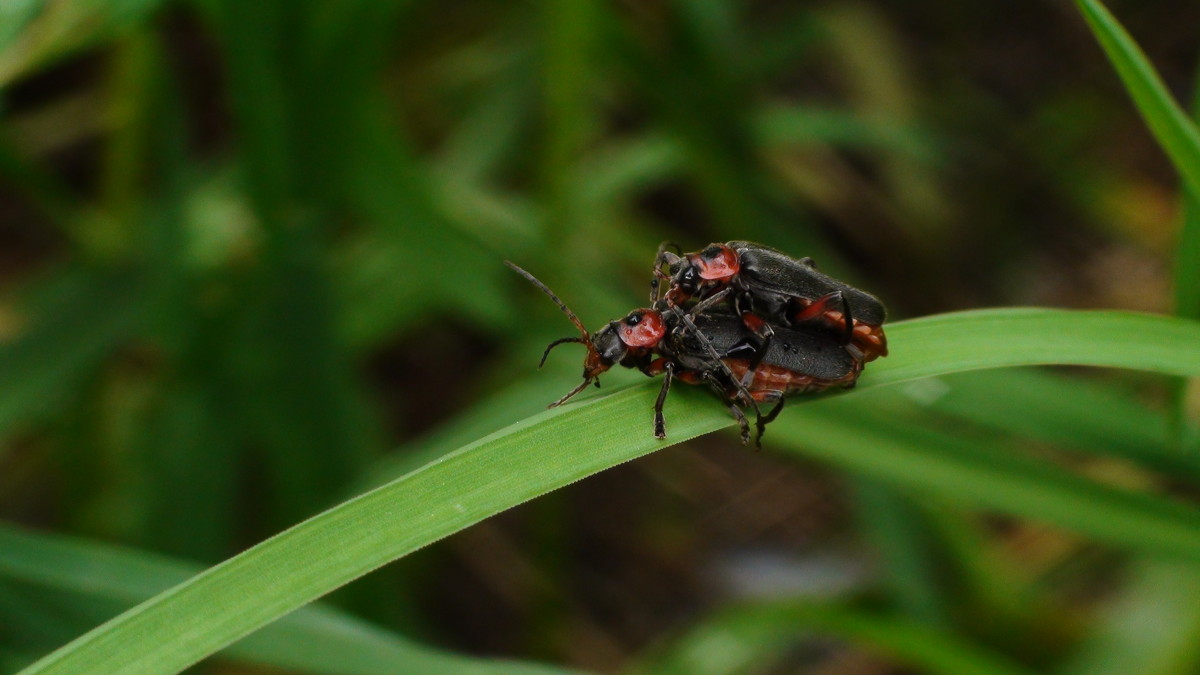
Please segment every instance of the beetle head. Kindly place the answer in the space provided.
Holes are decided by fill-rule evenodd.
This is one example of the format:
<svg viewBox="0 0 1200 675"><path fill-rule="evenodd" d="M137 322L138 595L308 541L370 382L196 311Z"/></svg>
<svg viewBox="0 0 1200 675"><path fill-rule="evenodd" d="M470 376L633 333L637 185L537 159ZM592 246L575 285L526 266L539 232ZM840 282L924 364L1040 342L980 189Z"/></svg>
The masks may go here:
<svg viewBox="0 0 1200 675"><path fill-rule="evenodd" d="M735 250L724 244L712 244L699 252L681 256L665 253L663 258L669 265L672 289L667 298L676 303L680 303L693 296L708 282L724 283L729 281L740 272L739 256Z"/></svg>
<svg viewBox="0 0 1200 675"><path fill-rule="evenodd" d="M589 334L577 316L547 287L529 273L512 263L505 260L506 265L528 280L550 297L567 316L580 332L580 337L568 337L555 340L548 345L539 363L540 369L553 348L563 343L581 343L587 348L581 383L548 407L555 407L565 402L594 382L599 387L598 377L625 358L631 349L650 349L657 345L665 334L666 330L661 314L653 309L638 309L618 321L612 321L593 335Z"/></svg>
<svg viewBox="0 0 1200 675"><path fill-rule="evenodd" d="M689 255L688 259L697 270L698 276L705 280L728 281L740 271L739 256L735 250L724 244L714 243L704 249L698 254Z"/></svg>
<svg viewBox="0 0 1200 675"><path fill-rule="evenodd" d="M693 254L686 256L677 255L665 250L661 255L661 260L667 264L669 276L671 280L671 289L667 296L668 300L675 302L682 302L696 293L700 282L699 269L692 259L697 256Z"/></svg>

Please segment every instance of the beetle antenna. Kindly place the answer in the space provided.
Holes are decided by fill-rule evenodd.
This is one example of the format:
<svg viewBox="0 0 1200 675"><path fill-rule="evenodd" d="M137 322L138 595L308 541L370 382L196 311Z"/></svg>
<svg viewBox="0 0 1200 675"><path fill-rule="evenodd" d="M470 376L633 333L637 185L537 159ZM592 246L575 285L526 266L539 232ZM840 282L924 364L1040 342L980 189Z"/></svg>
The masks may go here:
<svg viewBox="0 0 1200 675"><path fill-rule="evenodd" d="M583 338L577 337L568 337L556 340L550 343L546 348L538 366L539 370L543 366L551 350L558 345L566 343L575 343L588 344Z"/></svg>
<svg viewBox="0 0 1200 675"><path fill-rule="evenodd" d="M583 344L592 350L591 336L574 312L552 291L530 273L510 261L505 260L505 264L510 268L525 278L553 300L579 330L583 338L574 340ZM550 348L565 341L561 340L553 343L547 349L547 354Z"/></svg>
<svg viewBox="0 0 1200 675"><path fill-rule="evenodd" d="M554 408L564 403L571 398L585 389L593 380L586 377L581 383L561 398L547 406L549 408Z"/></svg>

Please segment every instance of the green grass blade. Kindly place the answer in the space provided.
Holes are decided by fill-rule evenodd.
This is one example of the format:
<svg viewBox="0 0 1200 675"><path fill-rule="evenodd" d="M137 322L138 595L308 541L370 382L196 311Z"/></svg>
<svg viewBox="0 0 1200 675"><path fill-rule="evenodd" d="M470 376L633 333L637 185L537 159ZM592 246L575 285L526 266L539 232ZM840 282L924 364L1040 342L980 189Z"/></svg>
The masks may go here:
<svg viewBox="0 0 1200 675"><path fill-rule="evenodd" d="M520 664L463 657L429 648L328 607L316 605L298 610L261 631L230 646L222 655L231 659L310 673L366 674L409 673L471 673L481 675L503 675L521 673L564 673L561 669L531 664ZM47 589L73 601L72 610L52 618L58 623L79 624L93 613L74 611L75 606L93 606L110 616L200 572L201 566L145 552L129 550L67 537L38 534L0 525L0 579L17 583L22 590Z"/></svg>
<svg viewBox="0 0 1200 675"><path fill-rule="evenodd" d="M1080 646L1078 653L1056 672L1060 675L1122 675L1135 672L1141 675L1173 675L1196 672L1200 664L1200 644L1194 639L1200 628L1200 577L1194 564L1148 560L1138 562L1134 567L1131 582L1104 612L1097 629L1092 631Z"/></svg>
<svg viewBox="0 0 1200 675"><path fill-rule="evenodd" d="M1110 12L1098 0L1075 0L1077 4L1120 76L1143 118L1185 182L1184 222L1176 257L1175 300L1177 314L1189 318L1200 318L1200 225L1196 201L1200 192L1200 131L1174 99L1139 47ZM1186 448L1198 443L1195 421L1190 419L1186 401L1189 384L1180 386L1177 419L1180 426L1180 443Z"/></svg>
<svg viewBox="0 0 1200 675"><path fill-rule="evenodd" d="M898 663L916 667L920 672L950 675L1017 675L1028 671L1003 657L943 632L935 631L906 619L881 615L848 607L791 601L742 606L721 612L681 639L671 652L636 671L658 675L723 675L728 673L761 672L754 667L766 663L799 640L811 635L833 636L887 657Z"/></svg>
<svg viewBox="0 0 1200 675"><path fill-rule="evenodd" d="M13 0L0 6L0 52L7 48L12 41L16 39L41 9L39 0Z"/></svg>
<svg viewBox="0 0 1200 675"><path fill-rule="evenodd" d="M78 50L98 44L144 21L162 4L162 0L108 0L101 2L71 3L54 3L43 0L32 2L22 0L0 10L0 20L13 20L20 24L20 30L0 29L0 89L35 69Z"/></svg>
<svg viewBox="0 0 1200 675"><path fill-rule="evenodd" d="M938 542L920 509L910 500L891 486L859 475L852 483L855 505L859 527L877 560L883 583L891 601L905 615L927 626L945 627L951 625L949 606L937 549Z"/></svg>
<svg viewBox="0 0 1200 675"><path fill-rule="evenodd" d="M98 366L116 344L130 333L142 309L142 300L129 278L106 278L101 275L71 270L51 280L45 294L35 291L39 304L28 303L28 311L39 318L16 339L0 345L0 432L10 432L14 427L52 415L84 378Z"/></svg>
<svg viewBox="0 0 1200 675"><path fill-rule="evenodd" d="M1175 311L1177 315L1193 319L1200 319L1200 199L1189 191L1186 200L1184 222L1177 249L1175 273Z"/></svg>
<svg viewBox="0 0 1200 675"><path fill-rule="evenodd" d="M47 219L68 236L75 239L79 239L80 204L60 178L35 161L21 155L13 146L11 139L0 137L0 178L19 190L25 199Z"/></svg>
<svg viewBox="0 0 1200 675"><path fill-rule="evenodd" d="M1184 216L1177 248L1174 273L1175 289L1175 315L1193 319L1200 319L1200 190L1185 190ZM1200 69L1198 69L1193 85L1192 116L1193 121L1200 119Z"/></svg>
<svg viewBox="0 0 1200 675"><path fill-rule="evenodd" d="M939 431L923 419L899 416L886 409L885 391L869 397L824 401L790 410L771 427L770 442L839 467L906 487L915 494L940 494L962 503L993 509L1085 533L1099 540L1161 556L1183 557L1200 561L1200 509L1146 492L1134 492L1102 485L1052 464L1029 458L1012 445L984 437L973 438Z"/></svg>
<svg viewBox="0 0 1200 675"><path fill-rule="evenodd" d="M1101 311L1066 311L1032 308L1006 308L950 313L904 322L888 328L890 341L897 332L904 344L885 360L870 366L859 387L891 384L932 375L1008 366L1061 364L1128 368L1174 375L1189 375L1200 365L1200 323L1175 318L1129 312Z"/></svg>
<svg viewBox="0 0 1200 675"><path fill-rule="evenodd" d="M650 433L650 413L659 385L650 382L539 414L453 452L401 478L325 512L156 597L76 640L32 667L30 673L101 673L123 668L143 672L177 671L290 611L374 569L503 510L617 464L730 424L726 411L695 389L682 389L667 406L669 442L657 442ZM1178 375L1200 375L1200 323L1174 318L1116 312L1077 312L1030 309L1008 309L948 314L891 326L892 356L873 366L856 391L867 391L880 385L971 369L1053 362L1131 368ZM1171 510L1164 526L1176 540L1186 537L1185 528ZM1192 530L1196 555L1200 556L1199 524Z"/></svg>
<svg viewBox="0 0 1200 675"><path fill-rule="evenodd" d="M1200 319L1200 194L1193 190L1185 190L1182 222L1176 250L1174 274L1174 311L1177 316L1193 319ZM1200 379L1180 380L1176 389L1176 400L1173 412L1177 430L1178 444L1185 454L1191 456L1200 455L1200 407L1195 401L1200 399L1196 394L1200 389ZM1197 71L1193 94L1192 111L1194 121L1200 114L1200 70Z"/></svg>
<svg viewBox="0 0 1200 675"><path fill-rule="evenodd" d="M854 148L887 150L925 161L940 160L940 148L923 130L885 116L869 117L856 112L827 108L775 105L759 111L753 121L753 129L757 143L765 147L798 146L825 143Z"/></svg>
<svg viewBox="0 0 1200 675"><path fill-rule="evenodd" d="M1077 5L1118 73L1144 120L1192 192L1200 193L1200 132L1172 96L1142 51L1111 13L1098 0L1076 0Z"/></svg>
<svg viewBox="0 0 1200 675"><path fill-rule="evenodd" d="M596 33L594 29L596 5L589 0L566 3L551 1L541 3L542 45L541 69L544 80L545 151L542 158L541 177L548 196L547 202L551 219L572 230L579 230L581 215L574 206L579 178L576 166L588 142L598 128L592 99L596 94L596 69L594 64Z"/></svg>
<svg viewBox="0 0 1200 675"><path fill-rule="evenodd" d="M1179 453L1171 439L1166 415L1148 407L1135 396L1107 383L1041 372L1035 369L1000 369L951 376L914 384L903 391L917 406L976 424L1000 434L1010 434L1084 452L1108 454L1128 459L1170 474L1200 477L1200 457ZM1016 392L1016 395L998 396L996 392Z"/></svg>

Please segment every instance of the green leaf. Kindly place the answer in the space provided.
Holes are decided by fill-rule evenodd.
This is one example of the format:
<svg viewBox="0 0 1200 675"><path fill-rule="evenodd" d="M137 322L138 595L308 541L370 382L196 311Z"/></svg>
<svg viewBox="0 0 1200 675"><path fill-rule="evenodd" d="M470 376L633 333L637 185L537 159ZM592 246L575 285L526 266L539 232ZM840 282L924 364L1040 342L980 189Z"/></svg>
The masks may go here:
<svg viewBox="0 0 1200 675"><path fill-rule="evenodd" d="M1200 477L1200 456L1180 454L1171 442L1166 414L1149 408L1136 397L1106 383L1040 372L1034 369L1004 369L956 375L912 384L903 390L916 405L963 419L1003 434L1011 434L1089 453L1104 453L1129 459L1164 472ZM1017 395L997 396L996 392L1017 392Z"/></svg>
<svg viewBox="0 0 1200 675"><path fill-rule="evenodd" d="M1184 213L1181 229L1178 239L1174 273L1175 289L1175 314L1186 318L1200 319L1200 191L1191 189L1185 190ZM1200 115L1200 69L1198 69L1193 85L1192 118L1194 122Z"/></svg>
<svg viewBox="0 0 1200 675"><path fill-rule="evenodd" d="M1185 190L1181 228L1176 249L1174 276L1174 311L1177 316L1193 319L1200 319L1200 195L1194 190ZM1173 412L1177 430L1177 439L1182 453L1191 456L1200 455L1200 406L1200 397L1195 394L1200 391L1200 379L1181 380L1176 387L1176 400ZM1197 71L1192 109L1193 119L1200 115L1200 70Z"/></svg>
<svg viewBox="0 0 1200 675"><path fill-rule="evenodd" d="M337 506L274 537L127 612L35 664L29 672L98 673L121 669L160 672L179 670L273 620L374 569L503 510L620 463L730 424L726 411L695 389L682 389L667 406L669 441L656 441L650 432L650 412L659 384L650 382L540 413L449 454L386 485ZM1200 375L1200 324L1182 319L1115 312L1077 312L1028 309L1008 309L947 314L890 326L892 356L873 365L855 391L867 391L885 384L971 369L1053 362L1132 368L1179 375ZM1164 544L1200 558L1200 514L1179 505L1133 503L1139 510L1124 514L1118 500L1103 515L1120 515L1121 535L1135 537L1139 525L1153 524L1144 537L1170 536ZM1031 490L1019 484L1006 493L995 490L989 503L1005 503L999 497L1026 498ZM1089 505L1084 499L1050 502ZM853 391L837 403L853 401Z"/></svg>
<svg viewBox="0 0 1200 675"><path fill-rule="evenodd" d="M982 506L1083 532L1100 540L1156 554L1200 560L1200 509L1146 492L1135 492L1104 486L1051 464L1031 459L1012 445L986 436L977 438L962 434L941 432L923 419L893 415L885 408L884 392L854 400L845 398L800 406L779 418L767 438L797 452L856 472L905 486L917 494L940 494L967 504Z"/></svg>
<svg viewBox="0 0 1200 675"><path fill-rule="evenodd" d="M880 386L940 374L1006 366L1059 364L1119 367L1176 375L1189 375L1200 367L1200 323L1155 315L1127 312L1091 311L1067 311L1032 308L978 310L945 314L909 321L888 328L890 341L898 328L905 344L877 365L873 364L860 382L860 386Z"/></svg>
<svg viewBox="0 0 1200 675"><path fill-rule="evenodd" d="M0 30L0 89L30 71L73 52L102 42L144 21L161 4L163 0L106 0L102 2L51 2L47 0L22 0L0 10L0 19L5 21L6 27ZM20 33L6 26L9 20L20 24Z"/></svg>
<svg viewBox="0 0 1200 675"><path fill-rule="evenodd" d="M480 675L501 675L521 673L564 673L559 668L466 658L429 648L328 607L318 605L304 608L228 648L222 655L236 660L313 673L361 674L414 673L476 673ZM0 525L0 579L16 582L23 589L49 589L74 600L73 606L95 605L102 610L111 607L127 607L184 580L200 571L200 566L157 555L59 536L38 534ZM77 623L92 613L73 611L54 618L57 622Z"/></svg>
<svg viewBox="0 0 1200 675"><path fill-rule="evenodd" d="M882 655L902 664L917 667L922 672L956 675L1014 675L1030 672L1004 658L943 632L935 631L903 618L880 615L848 607L788 601L741 606L721 612L681 639L671 652L635 671L655 674L710 675L761 671L755 669L798 641L813 634L836 637Z"/></svg>
<svg viewBox="0 0 1200 675"><path fill-rule="evenodd" d="M1098 0L1075 0L1096 37L1113 64L1142 116L1162 148L1192 191L1200 194L1200 133L1172 96L1142 51L1111 13Z"/></svg>
<svg viewBox="0 0 1200 675"><path fill-rule="evenodd" d="M598 128L593 100L596 95L596 72L595 63L597 33L595 29L596 2L588 0L565 3L551 1L541 3L542 13L540 17L543 55L541 62L545 94L544 123L546 128L541 176L548 195L548 205L553 219L572 229L578 229L582 216L574 202L579 180L577 165L585 147Z"/></svg>
<svg viewBox="0 0 1200 675"><path fill-rule="evenodd" d="M1115 67L1145 121L1183 179L1186 193L1183 227L1176 256L1175 301L1177 314L1190 318L1200 318L1200 225L1196 202L1200 193L1200 131L1174 99L1137 44L1105 7L1096 0L1076 0L1078 6ZM1195 388L1195 384L1182 383L1178 389L1177 420L1180 444L1187 448L1200 442L1197 423L1188 407L1189 386Z"/></svg>
<svg viewBox="0 0 1200 675"><path fill-rule="evenodd" d="M1132 581L1103 613L1099 625L1082 644L1078 654L1057 671L1061 675L1121 675L1135 672L1141 675L1179 675L1196 672L1200 662L1200 644L1194 639L1200 628L1200 576L1195 564L1154 560L1138 562L1134 567Z"/></svg>
<svg viewBox="0 0 1200 675"><path fill-rule="evenodd" d="M904 614L928 626L944 627L950 625L946 586L936 553L938 543L920 508L890 486L864 477L859 477L852 484L860 529L878 561L882 580L892 600Z"/></svg>
<svg viewBox="0 0 1200 675"><path fill-rule="evenodd" d="M928 161L939 159L939 147L926 133L912 125L883 116L870 117L854 111L808 107L775 105L763 109L755 116L753 129L758 143L766 147L823 143L856 148L889 150L904 154L916 159Z"/></svg>
<svg viewBox="0 0 1200 675"><path fill-rule="evenodd" d="M109 278L79 270L70 270L48 281L46 288L32 290L37 303L28 303L28 310L38 317L28 329L14 340L0 345L0 380L5 384L0 390L0 432L10 431L17 424L30 422L54 413L78 383L97 367L119 341L129 335L142 309L141 300L129 278Z"/></svg>
<svg viewBox="0 0 1200 675"><path fill-rule="evenodd" d="M39 0L11 0L0 6L0 50L6 47L21 34L20 33L37 14L41 4Z"/></svg>

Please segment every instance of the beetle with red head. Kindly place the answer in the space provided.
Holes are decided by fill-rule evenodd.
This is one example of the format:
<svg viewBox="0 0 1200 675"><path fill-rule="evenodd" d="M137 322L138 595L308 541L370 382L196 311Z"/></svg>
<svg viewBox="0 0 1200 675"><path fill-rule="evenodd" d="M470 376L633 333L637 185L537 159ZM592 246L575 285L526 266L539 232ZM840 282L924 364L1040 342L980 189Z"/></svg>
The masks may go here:
<svg viewBox="0 0 1200 675"><path fill-rule="evenodd" d="M543 364L551 349L562 343L581 343L587 348L582 383L549 406L559 406L584 389L615 364L637 369L649 376L665 375L655 406L655 437L665 439L664 402L674 377L693 384L706 383L721 397L740 426L744 443L749 443L749 424L737 403L749 404L755 411L759 439L766 425L778 415L785 397L797 393L821 391L833 385L853 386L862 364L825 331L780 328L780 338L768 346L735 315L716 310L694 316L673 305L662 309L641 308L591 334L558 296L528 272L506 260L506 264L549 296L580 331L581 336L556 339L547 347L539 365ZM775 407L764 417L759 409L758 402L776 402Z"/></svg>

